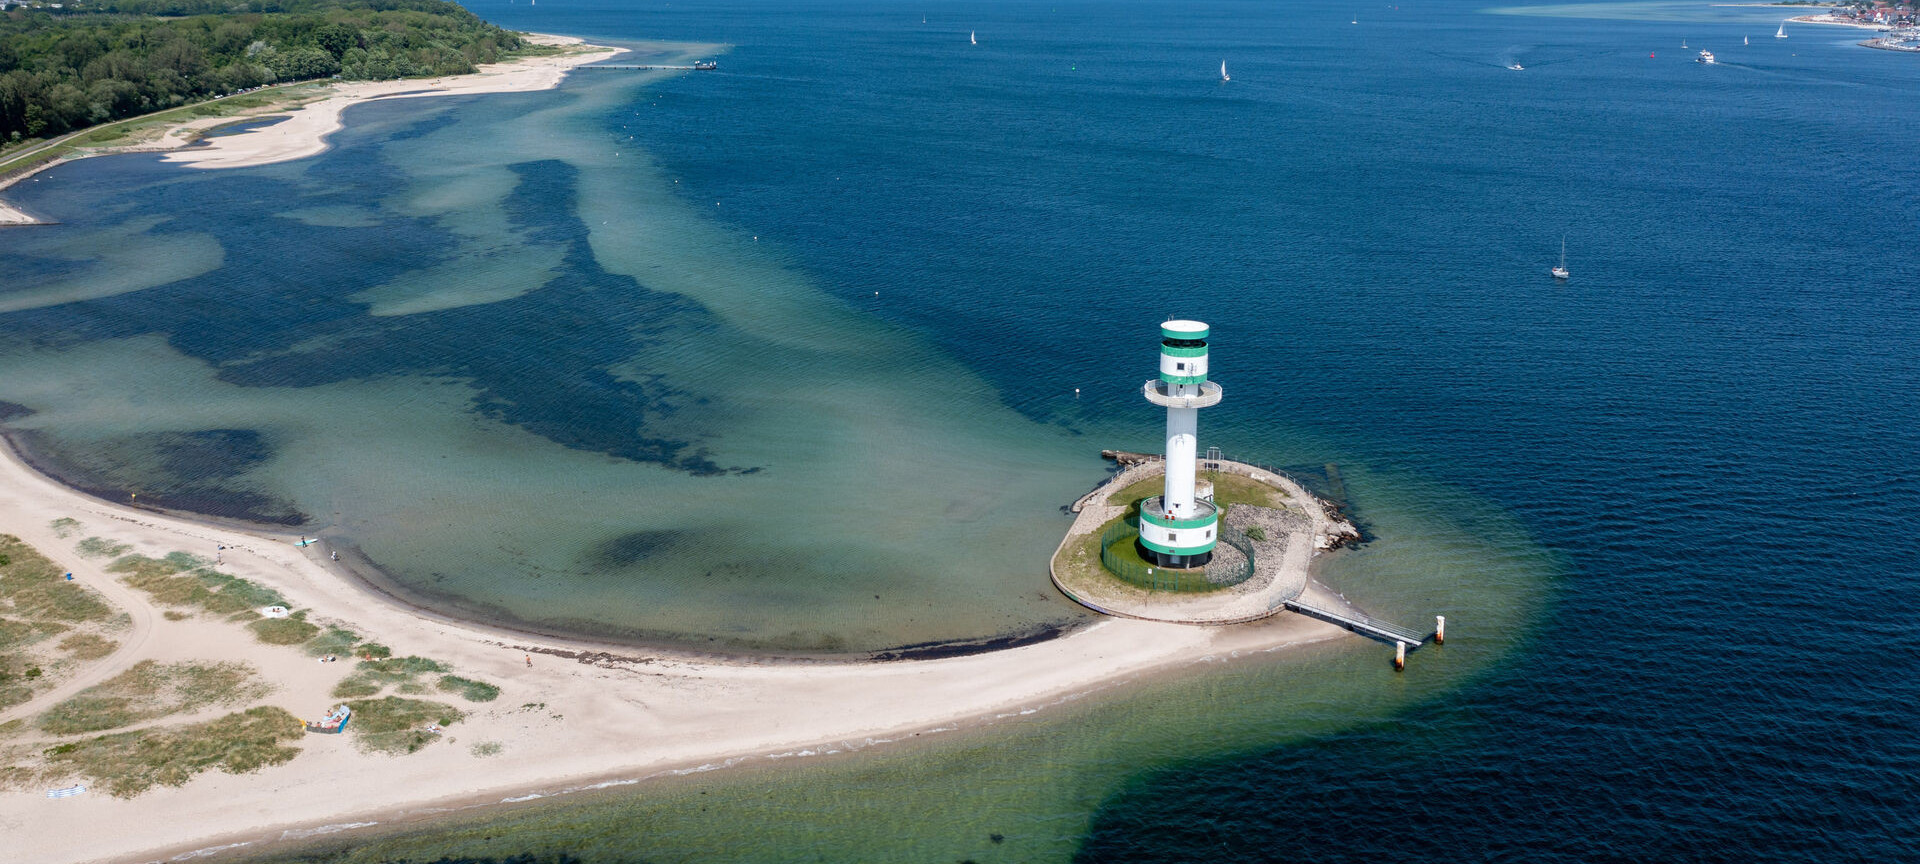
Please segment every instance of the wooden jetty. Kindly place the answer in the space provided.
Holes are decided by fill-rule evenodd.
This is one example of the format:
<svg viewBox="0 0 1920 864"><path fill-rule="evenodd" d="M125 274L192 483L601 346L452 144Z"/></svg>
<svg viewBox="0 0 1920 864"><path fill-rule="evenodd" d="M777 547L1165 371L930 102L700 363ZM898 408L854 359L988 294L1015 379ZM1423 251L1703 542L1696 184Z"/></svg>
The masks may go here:
<svg viewBox="0 0 1920 864"><path fill-rule="evenodd" d="M1340 610L1329 609L1295 598L1284 602L1284 607L1291 611L1341 626L1355 633L1390 644L1401 643L1416 648L1431 638L1432 634L1423 634L1406 627L1371 617L1354 609Z"/></svg>

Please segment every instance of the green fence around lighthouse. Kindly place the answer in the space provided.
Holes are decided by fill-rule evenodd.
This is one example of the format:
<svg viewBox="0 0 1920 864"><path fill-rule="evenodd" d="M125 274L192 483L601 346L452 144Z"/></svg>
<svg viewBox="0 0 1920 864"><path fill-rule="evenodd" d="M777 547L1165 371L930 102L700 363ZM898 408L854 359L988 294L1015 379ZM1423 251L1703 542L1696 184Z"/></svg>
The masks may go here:
<svg viewBox="0 0 1920 864"><path fill-rule="evenodd" d="M1127 521L1119 521L1103 531L1100 549L1101 562L1108 571L1127 583L1154 591L1201 592L1221 589L1246 581L1254 573L1254 551L1252 542L1239 531L1220 523L1218 540L1240 553L1235 560L1221 560L1230 557L1216 554L1215 560L1200 568L1171 569L1155 565L1141 558L1138 551L1138 529Z"/></svg>

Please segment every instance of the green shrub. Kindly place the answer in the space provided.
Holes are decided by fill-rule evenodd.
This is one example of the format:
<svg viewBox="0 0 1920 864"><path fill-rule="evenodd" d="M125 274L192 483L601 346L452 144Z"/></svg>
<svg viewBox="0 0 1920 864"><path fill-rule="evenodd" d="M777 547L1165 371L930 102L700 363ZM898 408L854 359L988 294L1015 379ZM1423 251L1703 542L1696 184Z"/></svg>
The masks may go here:
<svg viewBox="0 0 1920 864"><path fill-rule="evenodd" d="M347 703L353 714L348 726L361 748L368 751L400 755L416 752L439 736L425 729L428 724L451 725L464 717L464 713L444 703L388 696L383 698L352 701Z"/></svg>
<svg viewBox="0 0 1920 864"><path fill-rule="evenodd" d="M358 640L357 634L336 626L329 626L325 631L307 644L305 649L310 655L318 657L330 655L350 656Z"/></svg>
<svg viewBox="0 0 1920 864"><path fill-rule="evenodd" d="M275 645L298 645L313 639L320 631L319 627L306 621L304 610L293 613L290 617L277 619L264 618L248 625L254 632L257 639L263 643Z"/></svg>
<svg viewBox="0 0 1920 864"><path fill-rule="evenodd" d="M441 691L458 693L470 702L490 702L497 698L500 692L499 688L487 683L446 674L440 678L437 685Z"/></svg>

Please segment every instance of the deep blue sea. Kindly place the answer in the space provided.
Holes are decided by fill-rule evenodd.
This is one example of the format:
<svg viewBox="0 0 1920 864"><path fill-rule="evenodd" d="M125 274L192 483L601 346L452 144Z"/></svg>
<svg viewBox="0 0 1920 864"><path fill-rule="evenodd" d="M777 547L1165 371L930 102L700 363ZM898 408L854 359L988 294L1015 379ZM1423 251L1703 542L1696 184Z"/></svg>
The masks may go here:
<svg viewBox="0 0 1920 864"><path fill-rule="evenodd" d="M1153 449L1159 422L1138 397L1156 322L1172 314L1209 320L1226 401L1203 416L1203 443L1282 466L1339 466L1353 510L1378 539L1353 557L1346 587L1408 617L1446 611L1463 647L1422 652L1397 680L1364 644L1296 669L1244 669L898 755L853 756L801 776L765 768L716 773L578 805L315 853L326 860L835 861L1920 861L1920 661L1920 486L1909 463L1920 452L1919 57L1857 47L1863 31L1795 25L1775 40L1781 10L1638 2L1495 10L1479 3L995 2L485 0L468 6L501 25L720 59L720 70L646 79L579 72L558 92L355 108L334 152L298 166L203 175L134 156L65 165L8 197L67 219L79 240L0 233L0 258L26 291L78 291L62 279L179 265L145 290L0 314L0 336L34 350L0 354L0 399L36 409L42 444L104 487L166 486L184 507L314 519L431 603L585 632L815 652L984 635L1082 620L1019 567L956 590L898 578L913 550L853 544L854 596L897 590L941 614L819 610L844 576L780 531L830 479L795 465L858 466L875 488L831 495L827 519L889 519L915 475L887 469L930 451L947 484L1017 461L944 507L964 528L912 538L1042 562L1067 522L1030 520L1099 480L1098 448ZM471 536L385 537L384 524L531 488L551 500L641 483L643 512L684 497L718 503L683 522L566 522L567 545L472 552L477 572L509 553L540 579L522 608L416 560L472 548ZM404 501L346 481L353 453L374 479L445 451L472 462L460 481ZM291 257L304 275L220 311L216 294ZM200 406L193 429L153 432L131 393ZM656 551L724 542L750 551L679 575ZM780 504L735 520L755 487L798 476ZM613 596L655 603L658 618L593 618ZM428 260L501 273L496 280L407 275ZM1525 619L1475 631L1475 604L1490 596ZM154 219L186 199L227 233ZM267 225L247 214L364 186ZM764 611L733 605L771 585L798 586ZM1401 584L1392 567L1442 560L1456 567ZM787 393L839 393L782 416ZM1268 724L1266 705L1316 705ZM1564 239L1571 281L1548 278ZM59 188L101 213L63 212ZM290 241L243 249L248 231Z"/></svg>

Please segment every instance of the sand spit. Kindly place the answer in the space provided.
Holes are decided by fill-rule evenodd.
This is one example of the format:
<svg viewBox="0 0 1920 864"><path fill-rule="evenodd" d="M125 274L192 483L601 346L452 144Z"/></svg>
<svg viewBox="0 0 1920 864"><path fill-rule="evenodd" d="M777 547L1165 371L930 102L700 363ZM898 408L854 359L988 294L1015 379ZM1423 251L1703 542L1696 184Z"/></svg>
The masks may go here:
<svg viewBox="0 0 1920 864"><path fill-rule="evenodd" d="M479 66L476 73L438 78L330 84L319 97L287 110L269 110L241 118L230 116L199 117L170 126L156 139L132 144L84 149L0 181L0 191L59 164L88 156L135 152L169 152L165 159L199 168L234 168L288 161L325 152L327 137L340 128L342 112L354 104L381 99L532 91L555 88L573 67L616 57L626 49L589 45L577 38L543 34L526 34L530 42L568 49L561 53ZM208 130L235 123L238 118L250 121L279 117L287 118L267 127L215 138L202 138ZM47 224L29 213L0 200L0 226Z"/></svg>
<svg viewBox="0 0 1920 864"><path fill-rule="evenodd" d="M164 160L202 168L235 168L289 161L324 152L327 137L342 127L341 115L349 106L379 99L533 91L555 88L573 67L618 56L624 49L585 45L580 39L542 34L528 34L535 44L562 46L580 45L585 50L480 66L474 74L437 78L348 83L336 85L331 95L286 113L287 119L267 127L207 140L204 146L170 153Z"/></svg>
<svg viewBox="0 0 1920 864"><path fill-rule="evenodd" d="M76 540L90 536L130 545L134 553L158 557L178 550L209 557L224 545L224 570L278 590L319 623L339 623L392 647L397 655L431 656L502 688L495 702L461 705L470 715L419 753L398 757L361 752L349 736L308 735L293 762L247 775L202 774L180 788L159 788L128 800L93 792L51 800L41 788L0 793L0 828L14 857L43 863L138 860L218 848L245 848L463 807L544 796L798 753L825 755L1001 721L1165 670L1232 654L1348 637L1340 628L1292 615L1227 629L1108 619L1068 635L1007 650L931 660L786 664L677 655L516 635L419 615L330 570L325 546L295 548L294 538L171 518L86 497L34 472L9 451L0 462L0 531L17 535L131 612L135 627L118 651L74 681L0 718L26 716L144 659L213 656L253 663L278 687L265 702L311 718L333 703L327 692L352 664L320 664L291 650L249 642L241 631L218 621L166 622L145 595L122 586L105 569L106 561L74 554ZM51 523L65 516L85 527L61 537Z"/></svg>

